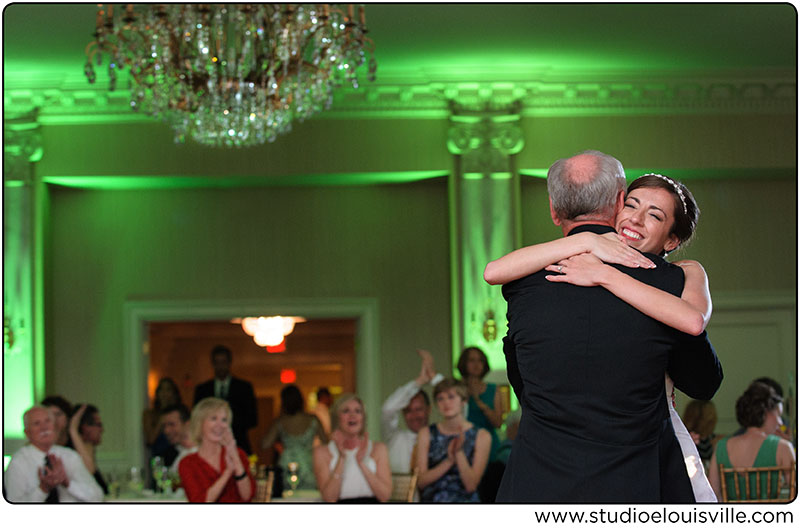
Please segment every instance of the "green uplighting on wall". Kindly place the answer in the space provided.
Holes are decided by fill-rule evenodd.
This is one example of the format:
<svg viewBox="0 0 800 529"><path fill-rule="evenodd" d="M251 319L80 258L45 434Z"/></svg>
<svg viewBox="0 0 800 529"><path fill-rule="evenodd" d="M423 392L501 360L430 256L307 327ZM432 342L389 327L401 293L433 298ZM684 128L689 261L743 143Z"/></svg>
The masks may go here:
<svg viewBox="0 0 800 529"><path fill-rule="evenodd" d="M751 180L791 178L796 174L796 168L644 168L625 168L626 180L630 182L645 174L656 173L665 175L681 181L686 181L700 179L736 179ZM519 175L538 178L546 178L548 169L519 169Z"/></svg>
<svg viewBox="0 0 800 529"><path fill-rule="evenodd" d="M154 176L117 175L111 176L45 176L41 179L46 184L85 189L110 190L167 189L256 187L261 186L271 187L290 186L321 186L325 185L348 186L406 183L448 176L448 171L421 171L350 173L307 175L259 176L227 176L223 177L162 175Z"/></svg>
<svg viewBox="0 0 800 529"><path fill-rule="evenodd" d="M548 169L520 169L518 173L522 176L534 177L539 178L546 178Z"/></svg>

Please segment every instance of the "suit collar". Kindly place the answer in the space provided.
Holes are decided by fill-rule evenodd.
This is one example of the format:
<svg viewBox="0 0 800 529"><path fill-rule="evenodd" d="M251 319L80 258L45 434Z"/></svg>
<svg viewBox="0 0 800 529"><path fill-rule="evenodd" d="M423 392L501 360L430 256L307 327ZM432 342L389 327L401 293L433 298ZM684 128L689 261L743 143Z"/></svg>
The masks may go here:
<svg viewBox="0 0 800 529"><path fill-rule="evenodd" d="M610 226L605 225L589 224L583 224L574 228L570 231L568 235L571 235L587 231L598 234L602 234L616 231Z"/></svg>

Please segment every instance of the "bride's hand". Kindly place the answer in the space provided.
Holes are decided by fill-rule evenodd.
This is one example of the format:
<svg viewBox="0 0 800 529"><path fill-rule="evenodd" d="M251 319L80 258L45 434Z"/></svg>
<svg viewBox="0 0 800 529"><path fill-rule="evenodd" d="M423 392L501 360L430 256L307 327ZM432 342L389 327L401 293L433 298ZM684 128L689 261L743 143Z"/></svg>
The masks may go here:
<svg viewBox="0 0 800 529"><path fill-rule="evenodd" d="M588 253L584 253L558 262L557 264L546 267L545 270L561 274L544 276L548 281L555 282L564 282L579 286L597 286L601 284L604 273L608 271L611 267L605 264L597 257Z"/></svg>
<svg viewBox="0 0 800 529"><path fill-rule="evenodd" d="M636 268L655 268L655 264L638 251L627 244L622 236L616 233L611 232L601 235L590 233L591 237L589 246L590 252L604 262L609 263L620 264L627 267Z"/></svg>

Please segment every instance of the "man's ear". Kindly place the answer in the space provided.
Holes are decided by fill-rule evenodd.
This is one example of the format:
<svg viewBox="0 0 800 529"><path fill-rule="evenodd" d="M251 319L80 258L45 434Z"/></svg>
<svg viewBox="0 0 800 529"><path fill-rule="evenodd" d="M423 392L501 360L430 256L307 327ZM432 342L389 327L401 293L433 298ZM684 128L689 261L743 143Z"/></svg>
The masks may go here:
<svg viewBox="0 0 800 529"><path fill-rule="evenodd" d="M552 201L552 198L549 198L549 203L551 218L553 222L556 226L560 226L562 222L560 218L559 219L554 209Z"/></svg>
<svg viewBox="0 0 800 529"><path fill-rule="evenodd" d="M615 203L615 218L624 209L625 201L626 194L624 190L618 192Z"/></svg>

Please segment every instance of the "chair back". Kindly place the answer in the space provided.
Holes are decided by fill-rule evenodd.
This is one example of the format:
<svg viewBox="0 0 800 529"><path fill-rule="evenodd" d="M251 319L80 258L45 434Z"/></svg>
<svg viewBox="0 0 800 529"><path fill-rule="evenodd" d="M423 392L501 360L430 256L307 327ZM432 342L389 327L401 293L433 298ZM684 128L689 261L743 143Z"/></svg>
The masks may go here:
<svg viewBox="0 0 800 529"><path fill-rule="evenodd" d="M253 502L258 503L267 503L271 502L273 488L274 474L273 470L266 471L266 468L263 464L259 469L256 478L256 491Z"/></svg>
<svg viewBox="0 0 800 529"><path fill-rule="evenodd" d="M392 473L392 493L389 502L400 503L409 503L413 502L420 469L416 468L410 473Z"/></svg>
<svg viewBox="0 0 800 529"><path fill-rule="evenodd" d="M790 466L746 467L726 468L720 464L720 471L721 501L728 503L788 503L796 498L796 461ZM790 476L787 482L786 475Z"/></svg>

